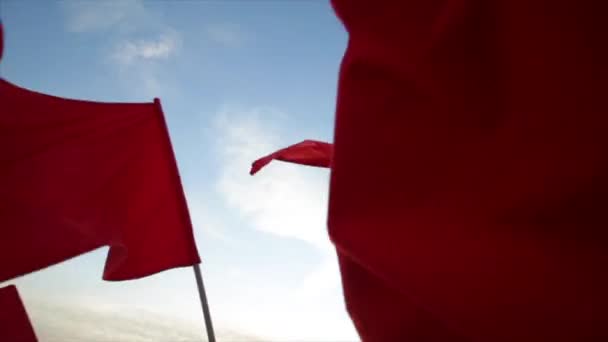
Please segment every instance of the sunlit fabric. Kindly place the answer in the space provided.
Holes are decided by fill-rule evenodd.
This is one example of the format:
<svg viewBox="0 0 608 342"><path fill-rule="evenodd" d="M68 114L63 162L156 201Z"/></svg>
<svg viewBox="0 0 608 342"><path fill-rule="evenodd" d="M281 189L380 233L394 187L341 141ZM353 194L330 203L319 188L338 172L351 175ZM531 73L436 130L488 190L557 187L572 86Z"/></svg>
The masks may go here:
<svg viewBox="0 0 608 342"><path fill-rule="evenodd" d="M0 341L15 342L36 342L37 338L29 319L28 315L23 305L16 287L12 285L6 287L0 288Z"/></svg>
<svg viewBox="0 0 608 342"><path fill-rule="evenodd" d="M63 261L103 246L110 246L103 278L107 280L123 280L143 277L171 268L195 264L200 261L195 244L190 220L160 102L132 104L90 102L65 99L32 92L0 79L0 247L0 281L23 275Z"/></svg>
<svg viewBox="0 0 608 342"><path fill-rule="evenodd" d="M333 0L334 7L350 36L340 72L329 203L329 231L340 258L346 305L363 341L608 341L608 144L608 43L607 2L597 1L369 1Z"/></svg>
<svg viewBox="0 0 608 342"><path fill-rule="evenodd" d="M253 162L251 167L250 174L253 175L268 164L273 160L277 160L287 162L311 166L322 167L329 167L331 162L331 158L333 146L331 144L323 142L311 140L306 140L301 142L279 150L273 153L259 159Z"/></svg>

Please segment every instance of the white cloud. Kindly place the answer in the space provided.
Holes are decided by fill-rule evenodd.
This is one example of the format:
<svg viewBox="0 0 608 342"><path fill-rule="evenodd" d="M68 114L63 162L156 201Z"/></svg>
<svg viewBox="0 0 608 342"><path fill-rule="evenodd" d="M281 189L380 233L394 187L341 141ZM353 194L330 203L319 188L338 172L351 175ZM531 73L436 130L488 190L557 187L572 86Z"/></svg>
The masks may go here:
<svg viewBox="0 0 608 342"><path fill-rule="evenodd" d="M318 265L310 272L302 276L298 286L287 289L278 288L274 290L272 299L265 298L254 305L258 310L241 310L244 316L238 319L245 331L251 331L272 341L357 341L357 335L344 307L339 270L334 249L328 237L326 225L329 174L328 170L274 161L253 177L249 175L250 164L256 159L300 140L290 140L282 130L280 123L285 116L270 109L243 110L238 108L226 108L218 114L215 134L218 138L217 149L221 174L217 183L217 189L221 198L257 231L281 237L303 241L315 247L322 258ZM274 283L280 283L280 279L275 279Z"/></svg>
<svg viewBox="0 0 608 342"><path fill-rule="evenodd" d="M230 244L235 244L236 242L226 232L226 230L218 217L211 212L209 202L194 194L188 193L186 187L186 193L190 215L195 230L202 230L204 239L198 244L205 244L206 239L211 238L217 241Z"/></svg>
<svg viewBox="0 0 608 342"><path fill-rule="evenodd" d="M121 27L133 25L147 16L146 11L141 0L105 0L103 1L66 1L62 3L66 16L66 24L69 31L78 33L109 30Z"/></svg>
<svg viewBox="0 0 608 342"><path fill-rule="evenodd" d="M240 214L251 222L254 228L260 231L288 238L298 239L309 243L323 251L333 250L327 234L326 225L326 215L329 175L328 171L279 162L272 163L256 176L249 176L249 170L252 162L258 158L295 142L280 138L276 127L272 127L272 119L276 119L277 115L268 121L260 120L264 110L236 111L227 109L220 113L217 125L218 136L223 137L218 143L222 174L217 185L218 191L227 203L238 210Z"/></svg>
<svg viewBox="0 0 608 342"><path fill-rule="evenodd" d="M101 56L131 96L147 98L165 96L168 91L172 90L167 79L162 74L161 62L166 61L178 54L182 45L181 33L166 24L158 11L148 8L143 0L112 0L92 1L66 1L61 3L65 14L67 30L74 33L103 33L108 44L103 44L107 49Z"/></svg>
<svg viewBox="0 0 608 342"><path fill-rule="evenodd" d="M177 53L181 45L181 38L177 31L172 29L167 29L155 39L126 40L116 45L110 57L120 65L127 66L137 62L165 60Z"/></svg>
<svg viewBox="0 0 608 342"><path fill-rule="evenodd" d="M72 304L28 300L26 304L27 310L37 335L41 341L55 342L73 342L80 341L103 342L177 341L186 342L201 341L205 335L202 320L199 324L195 324L152 312L114 305L103 305L99 303L91 302ZM221 341L259 341L256 337L228 330L221 329L217 331L217 339Z"/></svg>
<svg viewBox="0 0 608 342"><path fill-rule="evenodd" d="M175 91L177 85L168 77L169 73L164 69L164 63L178 56L182 45L181 34L176 30L167 26L157 34L144 39L124 39L114 45L107 57L106 64L116 75L120 82L130 94L145 98L162 97L166 96L168 92Z"/></svg>
<svg viewBox="0 0 608 342"><path fill-rule="evenodd" d="M240 46L243 42L244 38L244 34L240 28L236 25L224 24L217 24L213 25L209 25L205 30L206 35L212 42L228 47L236 47Z"/></svg>
<svg viewBox="0 0 608 342"><path fill-rule="evenodd" d="M340 272L337 260L328 257L324 261L316 270L306 276L299 287L295 289L294 296L300 301L309 301L323 296L328 293L338 292L341 290L340 283Z"/></svg>

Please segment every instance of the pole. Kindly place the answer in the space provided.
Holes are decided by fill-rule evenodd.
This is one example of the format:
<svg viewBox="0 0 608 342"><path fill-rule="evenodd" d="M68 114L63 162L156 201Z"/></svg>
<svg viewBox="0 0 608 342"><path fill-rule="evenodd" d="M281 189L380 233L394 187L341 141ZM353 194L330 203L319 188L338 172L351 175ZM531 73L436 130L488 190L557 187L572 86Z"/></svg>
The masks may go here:
<svg viewBox="0 0 608 342"><path fill-rule="evenodd" d="M199 264L195 264L193 267L196 279L198 290L205 322L206 330L208 338L208 342L216 342L215 335L212 323L211 316L204 286L202 276L200 269Z"/></svg>

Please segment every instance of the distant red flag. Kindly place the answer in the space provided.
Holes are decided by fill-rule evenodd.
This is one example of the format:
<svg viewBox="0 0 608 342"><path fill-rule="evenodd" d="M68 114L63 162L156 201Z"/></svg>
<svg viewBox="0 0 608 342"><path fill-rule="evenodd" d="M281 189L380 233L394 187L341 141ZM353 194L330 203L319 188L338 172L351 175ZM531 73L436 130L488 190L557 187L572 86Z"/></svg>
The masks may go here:
<svg viewBox="0 0 608 342"><path fill-rule="evenodd" d="M600 1L369 1L333 0L333 4L350 37L341 67L330 188L329 231L339 253L346 305L363 341L468 341L472 342L541 341L608 341L608 100L608 38L607 3Z"/></svg>
<svg viewBox="0 0 608 342"><path fill-rule="evenodd" d="M110 247L104 273L104 280L123 280L143 277L171 268L196 264L200 261L193 236L192 228L160 102L135 104L103 103L65 99L32 92L0 79L0 223L2 234L0 241L0 281L27 274L106 245Z"/></svg>
<svg viewBox="0 0 608 342"><path fill-rule="evenodd" d="M15 342L36 342L37 338L34 331L24 306L19 296L17 289L14 285L11 285L6 287L0 288L0 341Z"/></svg>
<svg viewBox="0 0 608 342"><path fill-rule="evenodd" d="M282 149L253 162L250 173L252 176L273 160L277 160L310 166L325 167L330 167L333 148L332 144L311 140L306 140Z"/></svg>

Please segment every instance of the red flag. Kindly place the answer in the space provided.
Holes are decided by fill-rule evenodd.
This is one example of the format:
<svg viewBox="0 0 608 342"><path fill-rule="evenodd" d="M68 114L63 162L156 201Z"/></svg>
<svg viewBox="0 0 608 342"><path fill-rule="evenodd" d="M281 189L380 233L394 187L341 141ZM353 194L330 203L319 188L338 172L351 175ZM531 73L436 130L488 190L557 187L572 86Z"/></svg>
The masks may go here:
<svg viewBox="0 0 608 342"><path fill-rule="evenodd" d="M333 147L331 144L323 142L311 140L306 140L277 151L253 162L250 174L253 175L273 160L278 160L311 166L324 167L328 167L330 166Z"/></svg>
<svg viewBox="0 0 608 342"><path fill-rule="evenodd" d="M196 264L200 261L193 236L191 223L161 107L160 102L133 104L105 103L71 100L32 92L0 79L0 223L3 232L0 241L0 281L27 274L106 245L110 246L104 273L104 280L123 280L143 277L171 268Z"/></svg>
<svg viewBox="0 0 608 342"><path fill-rule="evenodd" d="M363 341L608 341L608 228L608 102L605 97L608 81L608 26L605 1L367 1L333 0L333 5L350 35L340 74L330 192L329 230L338 250L347 307Z"/></svg>
<svg viewBox="0 0 608 342"><path fill-rule="evenodd" d="M37 341L36 336L20 297L16 287L11 285L6 287L0 288L0 341L21 342L33 342Z"/></svg>

